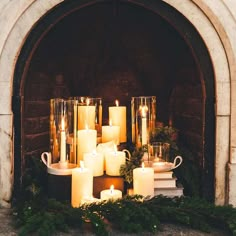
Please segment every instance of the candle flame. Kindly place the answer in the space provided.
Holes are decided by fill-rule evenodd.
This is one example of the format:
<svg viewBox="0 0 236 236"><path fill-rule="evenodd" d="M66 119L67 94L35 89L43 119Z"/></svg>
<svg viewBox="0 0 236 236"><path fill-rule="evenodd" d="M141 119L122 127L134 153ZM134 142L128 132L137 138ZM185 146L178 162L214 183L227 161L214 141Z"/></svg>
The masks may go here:
<svg viewBox="0 0 236 236"><path fill-rule="evenodd" d="M96 156L97 153L96 150L93 150L92 153L93 156Z"/></svg>
<svg viewBox="0 0 236 236"><path fill-rule="evenodd" d="M114 143L114 149L116 155L117 153L117 147Z"/></svg>
<svg viewBox="0 0 236 236"><path fill-rule="evenodd" d="M112 119L110 119L109 124L109 126L112 126Z"/></svg>
<svg viewBox="0 0 236 236"><path fill-rule="evenodd" d="M114 185L111 185L110 188L110 193L113 194L114 192Z"/></svg>
<svg viewBox="0 0 236 236"><path fill-rule="evenodd" d="M145 118L146 118L147 113L148 109L148 107L146 106L141 106L140 108L142 117Z"/></svg>
<svg viewBox="0 0 236 236"><path fill-rule="evenodd" d="M143 161L142 164L142 169L144 172L145 165Z"/></svg>
<svg viewBox="0 0 236 236"><path fill-rule="evenodd" d="M64 117L62 117L61 124L61 130L64 131L65 129L65 122Z"/></svg>
<svg viewBox="0 0 236 236"><path fill-rule="evenodd" d="M90 99L88 97L86 100L86 105L88 106L90 103Z"/></svg>
<svg viewBox="0 0 236 236"><path fill-rule="evenodd" d="M80 161L80 167L82 171L84 168L84 161Z"/></svg>
<svg viewBox="0 0 236 236"><path fill-rule="evenodd" d="M116 106L119 106L119 102L120 101L116 100L115 101Z"/></svg>
<svg viewBox="0 0 236 236"><path fill-rule="evenodd" d="M89 131L87 130L89 130L88 124L85 124L85 130Z"/></svg>

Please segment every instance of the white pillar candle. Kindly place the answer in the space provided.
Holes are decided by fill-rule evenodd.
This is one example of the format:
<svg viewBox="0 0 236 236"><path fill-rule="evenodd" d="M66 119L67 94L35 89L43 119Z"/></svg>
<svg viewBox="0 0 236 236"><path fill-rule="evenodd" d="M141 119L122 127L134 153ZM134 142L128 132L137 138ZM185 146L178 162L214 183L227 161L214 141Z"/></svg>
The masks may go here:
<svg viewBox="0 0 236 236"><path fill-rule="evenodd" d="M140 168L135 168L133 171L133 186L134 194L138 194L144 196L144 197L148 196L153 197L154 195L154 169L150 167L144 167L144 165Z"/></svg>
<svg viewBox="0 0 236 236"><path fill-rule="evenodd" d="M108 126L102 126L102 143L105 143L110 141L114 141L115 144L118 145L120 144L120 126L113 126L110 120L110 125Z"/></svg>
<svg viewBox="0 0 236 236"><path fill-rule="evenodd" d="M82 130L78 130L77 133L78 150L77 153L77 163L79 163L79 161L83 160L83 154L86 153L91 152L91 151L96 149L97 139L97 132L98 131L89 129L86 129Z"/></svg>
<svg viewBox="0 0 236 236"><path fill-rule="evenodd" d="M118 101L116 101L116 106L109 107L109 120L112 120L113 125L118 126L120 126L120 143L125 142L127 141L126 130L126 107L124 106L119 106Z"/></svg>
<svg viewBox="0 0 236 236"><path fill-rule="evenodd" d="M78 107L78 130L81 130L86 128L87 126L90 129L95 129L95 123L96 119L95 114L95 106L93 106L89 105L89 98L87 101L87 105L79 106Z"/></svg>
<svg viewBox="0 0 236 236"><path fill-rule="evenodd" d="M66 162L66 139L65 124L64 118L62 118L61 123L60 138L60 163L62 163L62 164Z"/></svg>
<svg viewBox="0 0 236 236"><path fill-rule="evenodd" d="M79 207L82 203L82 199L92 197L93 189L93 178L92 171L86 168L81 167L79 168L74 168L72 171L72 181L71 203L72 207Z"/></svg>
<svg viewBox="0 0 236 236"><path fill-rule="evenodd" d="M93 174L93 176L102 176L104 173L104 159L103 154L99 153L95 152L86 153L85 152L83 156L84 162L85 167L91 170Z"/></svg>
<svg viewBox="0 0 236 236"><path fill-rule="evenodd" d="M103 200L115 200L121 198L122 198L122 191L115 189L114 188L113 184L110 188L111 189L107 189L100 192L100 199Z"/></svg>
<svg viewBox="0 0 236 236"><path fill-rule="evenodd" d="M126 157L125 152L121 151L113 151L111 152L106 152L105 155L106 170L106 174L112 176L120 176L120 166L126 163Z"/></svg>

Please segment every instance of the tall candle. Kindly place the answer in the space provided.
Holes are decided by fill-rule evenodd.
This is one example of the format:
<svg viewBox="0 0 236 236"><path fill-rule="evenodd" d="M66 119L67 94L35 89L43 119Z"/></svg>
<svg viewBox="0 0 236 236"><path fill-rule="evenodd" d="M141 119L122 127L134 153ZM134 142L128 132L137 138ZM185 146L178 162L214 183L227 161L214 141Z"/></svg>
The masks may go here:
<svg viewBox="0 0 236 236"><path fill-rule="evenodd" d="M122 198L122 192L120 190L114 189L114 185L111 185L110 189L103 190L100 192L100 196L101 200L115 200L121 198Z"/></svg>
<svg viewBox="0 0 236 236"><path fill-rule="evenodd" d="M72 170L72 182L71 187L72 185L71 192L71 203L72 207L79 207L82 203L82 199L92 197L93 189L93 178L92 171L82 166L79 169L78 167L73 169Z"/></svg>
<svg viewBox="0 0 236 236"><path fill-rule="evenodd" d="M120 169L121 165L125 164L126 160L126 157L125 152L121 151L116 151L116 150L114 151L105 153L106 170L106 174L112 176L120 176Z"/></svg>
<svg viewBox="0 0 236 236"><path fill-rule="evenodd" d="M102 126L102 143L108 142L110 141L114 141L115 144L118 145L120 144L120 126L113 126L111 121L110 120L110 125L108 126Z"/></svg>
<svg viewBox="0 0 236 236"><path fill-rule="evenodd" d="M144 167L144 162L142 166L143 167L135 168L133 171L133 186L134 194L138 194L144 196L144 197L148 196L153 197L154 195L154 169L150 167Z"/></svg>
<svg viewBox="0 0 236 236"><path fill-rule="evenodd" d="M91 152L91 151L96 149L97 139L97 131L95 130L89 129L86 129L82 130L78 130L77 135L78 148L77 157L77 162L83 160L83 154L86 153Z"/></svg>
<svg viewBox="0 0 236 236"><path fill-rule="evenodd" d="M86 128L86 126L90 129L95 129L95 119L96 121L95 112L95 106L93 105L89 105L90 101L88 97L86 100L86 105L80 106L78 106L78 130L81 130Z"/></svg>
<svg viewBox="0 0 236 236"><path fill-rule="evenodd" d="M126 107L124 106L119 106L119 104L117 100L116 101L116 106L109 107L109 119L112 120L113 125L118 126L120 126L120 142L125 142L127 141L126 132Z"/></svg>
<svg viewBox="0 0 236 236"><path fill-rule="evenodd" d="M142 140L142 145L146 145L148 141L148 137L147 124L146 112L148 111L146 111L147 107L146 106L142 106L144 107L141 107L141 130L142 134L141 132L142 137L141 142Z"/></svg>
<svg viewBox="0 0 236 236"><path fill-rule="evenodd" d="M63 116L61 123L60 138L60 163L62 163L66 162L66 140L65 125L64 117Z"/></svg>
<svg viewBox="0 0 236 236"><path fill-rule="evenodd" d="M77 111L78 105L76 100L74 100L74 118L73 133L74 137L73 142L73 149L74 161L75 165L77 162L76 158L77 156L76 152L77 154Z"/></svg>
<svg viewBox="0 0 236 236"><path fill-rule="evenodd" d="M103 154L99 153L98 153L95 151L88 153L84 153L83 157L84 161L84 163L85 167L91 170L93 174L93 176L102 176L104 173L104 161Z"/></svg>

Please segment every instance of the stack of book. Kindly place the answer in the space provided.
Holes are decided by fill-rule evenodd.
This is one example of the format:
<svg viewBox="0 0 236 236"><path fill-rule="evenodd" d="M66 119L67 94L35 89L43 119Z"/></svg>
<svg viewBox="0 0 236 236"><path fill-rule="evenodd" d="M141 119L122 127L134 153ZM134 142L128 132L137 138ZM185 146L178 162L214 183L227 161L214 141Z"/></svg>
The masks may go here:
<svg viewBox="0 0 236 236"><path fill-rule="evenodd" d="M174 176L173 171L169 171L167 172L155 172L154 177L154 193L155 197L157 195L163 194L162 195L170 197L178 196L182 196L183 194L183 188L181 184L179 183L177 183L177 178Z"/></svg>

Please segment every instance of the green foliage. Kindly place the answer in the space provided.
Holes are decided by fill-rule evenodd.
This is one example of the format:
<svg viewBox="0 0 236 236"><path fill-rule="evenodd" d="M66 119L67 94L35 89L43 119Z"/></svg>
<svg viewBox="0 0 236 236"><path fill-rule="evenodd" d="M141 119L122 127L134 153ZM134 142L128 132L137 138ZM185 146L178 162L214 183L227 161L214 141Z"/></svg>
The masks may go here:
<svg viewBox="0 0 236 236"><path fill-rule="evenodd" d="M131 157L130 159L126 161L126 164L122 165L121 164L120 171L121 176L123 176L125 181L130 184L131 183L133 182L133 169L140 166L141 164L141 160L144 154L145 150L146 149L141 148L140 149L136 149L132 152Z"/></svg>
<svg viewBox="0 0 236 236"><path fill-rule="evenodd" d="M231 206L217 206L202 199L186 197L178 197L170 198L159 195L150 199L145 199L141 196L136 195L132 196L125 196L124 198L114 201L105 201L89 204L85 204L78 208L72 208L69 203L63 203L50 199L33 205L37 208L33 208L26 204L22 212L18 211L18 220L22 223L19 225L21 228L19 235L30 235L37 232L37 235L51 235L57 231L66 231L70 228L74 227L83 229L85 225L90 224L93 231L96 235L104 236L109 235L110 228L123 232L136 234L148 232L154 233L161 229L160 222L176 223L185 225L192 228L207 232L211 232L211 228L219 228L229 232L233 235L236 235L236 209ZM45 204L40 206L36 204Z"/></svg>
<svg viewBox="0 0 236 236"><path fill-rule="evenodd" d="M78 208L72 208L69 202L62 203L52 199L48 199L46 194L45 187L46 186L45 171L40 161L32 160L31 167L27 169L24 178L25 181L22 190L22 194L15 205L16 219L16 224L20 229L19 235L31 235L34 233L41 236L53 235L56 231L67 231L72 228L84 229L87 224L91 225L91 229L96 235L105 236L109 235L110 228L127 233L133 233L137 234L141 233L150 232L154 233L160 229L160 222L166 222L182 224L192 228L198 229L203 231L210 232L212 227L216 228L220 227L225 230L236 236L236 209L231 206L217 206L202 199L195 197L180 197L170 198L159 195L150 199L145 199L141 196L126 196L121 199L114 201L105 201L89 204L85 204ZM130 163L130 169L140 165L143 154L146 150L144 149L134 150ZM192 172L192 169L187 170Z"/></svg>

